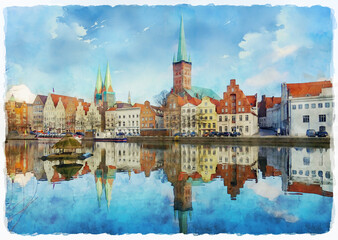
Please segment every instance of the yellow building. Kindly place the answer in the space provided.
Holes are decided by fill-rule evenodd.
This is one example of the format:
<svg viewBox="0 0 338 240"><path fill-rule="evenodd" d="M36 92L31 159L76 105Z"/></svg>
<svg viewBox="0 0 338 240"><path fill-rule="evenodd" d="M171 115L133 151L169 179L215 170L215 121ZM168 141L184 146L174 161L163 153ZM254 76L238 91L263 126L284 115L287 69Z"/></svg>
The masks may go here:
<svg viewBox="0 0 338 240"><path fill-rule="evenodd" d="M216 106L219 102L206 96L202 98L202 102L197 106L197 110L196 119L198 127L198 133L201 137L204 133L210 133L208 132L216 131L217 119L217 117Z"/></svg>
<svg viewBox="0 0 338 240"><path fill-rule="evenodd" d="M208 182L212 180L212 175L216 173L216 169L218 162L218 148L213 146L202 145L198 147L199 156L198 160L199 158L197 169L198 172L202 177L203 182Z"/></svg>

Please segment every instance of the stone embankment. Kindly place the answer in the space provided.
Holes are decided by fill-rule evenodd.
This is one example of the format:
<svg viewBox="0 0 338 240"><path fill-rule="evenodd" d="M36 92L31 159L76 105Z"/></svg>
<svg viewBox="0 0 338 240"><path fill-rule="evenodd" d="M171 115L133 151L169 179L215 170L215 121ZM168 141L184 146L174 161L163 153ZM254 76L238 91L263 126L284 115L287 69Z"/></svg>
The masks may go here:
<svg viewBox="0 0 338 240"><path fill-rule="evenodd" d="M240 145L263 146L275 146L298 147L318 147L329 148L331 143L331 138L317 138L301 137L279 136L268 136L232 137L172 137L164 136L154 137L132 136L128 138L128 142L138 142L161 143L176 142L184 144L207 144L224 145L222 144L231 145Z"/></svg>

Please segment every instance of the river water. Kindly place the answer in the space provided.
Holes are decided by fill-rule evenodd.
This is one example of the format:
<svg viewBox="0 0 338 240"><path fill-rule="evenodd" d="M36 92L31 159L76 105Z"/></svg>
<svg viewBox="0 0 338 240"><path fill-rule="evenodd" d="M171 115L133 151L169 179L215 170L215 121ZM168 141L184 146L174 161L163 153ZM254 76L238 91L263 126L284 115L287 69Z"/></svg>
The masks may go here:
<svg viewBox="0 0 338 240"><path fill-rule="evenodd" d="M5 146L7 173L6 216L9 231L20 234L87 233L98 234L152 233L163 234L188 233L203 234L234 233L238 234L323 233L330 230L333 198L333 177L331 168L330 149L320 148L299 148L216 145L168 144L106 143L86 143L82 151L94 153L92 157L82 161L41 161L40 157L50 153L53 143L36 141L9 141Z"/></svg>

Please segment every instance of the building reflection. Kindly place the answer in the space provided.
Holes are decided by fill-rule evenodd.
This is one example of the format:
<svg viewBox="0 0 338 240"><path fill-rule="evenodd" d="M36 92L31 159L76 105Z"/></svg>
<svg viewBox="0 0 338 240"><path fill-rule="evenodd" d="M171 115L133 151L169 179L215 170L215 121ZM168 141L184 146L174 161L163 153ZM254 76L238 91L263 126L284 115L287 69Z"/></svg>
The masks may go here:
<svg viewBox="0 0 338 240"><path fill-rule="evenodd" d="M281 178L281 189L288 194L297 194L310 193L333 197L333 178L330 157L330 149L318 148L297 148L242 146L230 146L181 144L157 145L130 143L97 142L92 144L85 143L85 152L92 152L93 156L85 160L69 161L41 161L39 157L50 152L52 144L24 141L9 141L5 146L7 174L13 185L17 183L23 188L33 178L40 181L49 181L55 188L55 184L68 180L72 180L87 174L92 174L94 177L98 203L101 207L103 200L108 209L112 203L113 187L118 172L128 174L130 182L135 174L143 174L147 178L151 178L152 172L163 168L166 177L173 187L174 200L173 205L174 215L178 222L180 232L187 233L189 220L192 216L193 206L193 197L194 188L209 184L218 179L222 180L228 197L234 201L238 198L247 181L257 182L276 177ZM69 163L76 164L81 167L74 170L70 176L60 171L58 166Z"/></svg>

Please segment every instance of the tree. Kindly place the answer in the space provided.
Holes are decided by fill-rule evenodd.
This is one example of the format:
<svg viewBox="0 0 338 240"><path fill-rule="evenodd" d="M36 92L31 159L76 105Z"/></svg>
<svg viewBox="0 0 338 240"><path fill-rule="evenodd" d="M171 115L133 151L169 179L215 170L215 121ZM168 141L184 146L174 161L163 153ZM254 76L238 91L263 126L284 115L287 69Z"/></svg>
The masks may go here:
<svg viewBox="0 0 338 240"><path fill-rule="evenodd" d="M162 90L159 94L154 96L155 102L158 105L164 107L167 105L167 99L170 93L171 92L169 92L166 90Z"/></svg>

